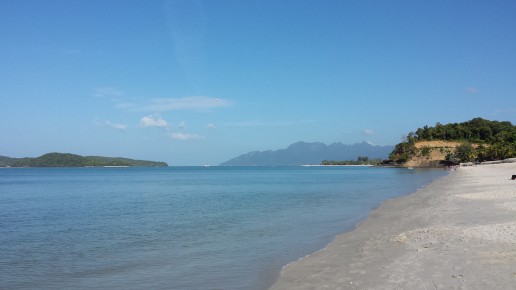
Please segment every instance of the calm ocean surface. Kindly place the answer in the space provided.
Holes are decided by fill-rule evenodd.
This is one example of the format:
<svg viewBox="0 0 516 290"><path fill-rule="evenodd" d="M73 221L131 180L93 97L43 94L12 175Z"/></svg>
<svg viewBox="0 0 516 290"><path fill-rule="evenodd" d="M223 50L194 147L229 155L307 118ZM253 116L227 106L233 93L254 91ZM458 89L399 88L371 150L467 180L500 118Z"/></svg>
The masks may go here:
<svg viewBox="0 0 516 290"><path fill-rule="evenodd" d="M266 289L274 282L283 266L288 263L324 247L337 234L351 229L382 201L412 192L447 173L442 170L417 170L358 167L170 167L166 168L0 168L0 289Z"/></svg>

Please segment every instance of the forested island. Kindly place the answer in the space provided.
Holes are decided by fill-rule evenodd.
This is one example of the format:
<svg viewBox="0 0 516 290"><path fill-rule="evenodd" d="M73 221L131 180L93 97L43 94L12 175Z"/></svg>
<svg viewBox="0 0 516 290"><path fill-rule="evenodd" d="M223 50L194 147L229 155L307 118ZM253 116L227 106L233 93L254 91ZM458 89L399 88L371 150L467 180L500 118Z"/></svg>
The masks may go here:
<svg viewBox="0 0 516 290"><path fill-rule="evenodd" d="M510 122L503 122L486 120L481 118L476 118L469 121L461 123L442 124L438 123L433 127L426 126L408 134L405 141L397 144L389 157L388 163L395 165L408 166L434 166L452 164L457 164L463 162L480 162L500 160L516 157L516 127Z"/></svg>
<svg viewBox="0 0 516 290"><path fill-rule="evenodd" d="M169 165L164 162L157 162L153 161L139 160L117 157L87 156L83 156L67 153L50 153L34 158L13 158L4 156L0 156L0 167L106 167L110 166L131 167L165 167Z"/></svg>
<svg viewBox="0 0 516 290"><path fill-rule="evenodd" d="M347 166L374 165L378 165L382 163L384 161L381 159L370 159L366 156L358 156L357 160L346 160L342 161L330 160L323 160L320 165L331 166Z"/></svg>

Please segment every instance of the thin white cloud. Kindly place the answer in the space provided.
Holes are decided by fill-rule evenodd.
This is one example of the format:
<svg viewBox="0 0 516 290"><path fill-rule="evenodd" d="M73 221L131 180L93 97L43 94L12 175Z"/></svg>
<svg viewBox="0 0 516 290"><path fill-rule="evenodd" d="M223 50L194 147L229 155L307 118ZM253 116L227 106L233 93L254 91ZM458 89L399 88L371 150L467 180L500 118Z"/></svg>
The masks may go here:
<svg viewBox="0 0 516 290"><path fill-rule="evenodd" d="M375 134L375 132L373 130L369 129L364 129L363 132L363 134L367 136L371 136Z"/></svg>
<svg viewBox="0 0 516 290"><path fill-rule="evenodd" d="M499 109L495 110L494 113L491 114L494 115L509 113L516 113L516 107L512 108L502 109Z"/></svg>
<svg viewBox="0 0 516 290"><path fill-rule="evenodd" d="M207 128L212 129L216 128L216 126L212 123L210 123L206 125Z"/></svg>
<svg viewBox="0 0 516 290"><path fill-rule="evenodd" d="M118 89L111 87L104 87L100 88L97 88L94 94L95 97L110 98L119 98L124 96L124 92Z"/></svg>
<svg viewBox="0 0 516 290"><path fill-rule="evenodd" d="M97 126L104 127L108 127L113 129L125 131L127 129L127 125L124 124L114 123L108 120L102 122L100 121L95 121L95 123Z"/></svg>
<svg viewBox="0 0 516 290"><path fill-rule="evenodd" d="M193 97L175 98L165 98L155 99L151 100L149 104L145 104L141 106L137 106L134 110L141 111L153 111L160 112L164 111L181 110L207 110L217 108L230 106L231 102L227 100L209 97L199 96L191 96Z"/></svg>
<svg viewBox="0 0 516 290"><path fill-rule="evenodd" d="M121 109L130 110L134 109L137 105L134 103L119 103L114 106L117 109Z"/></svg>
<svg viewBox="0 0 516 290"><path fill-rule="evenodd" d="M169 136L173 139L184 141L193 140L205 139L201 136L196 134L192 134L177 132L175 133L170 133Z"/></svg>
<svg viewBox="0 0 516 290"><path fill-rule="evenodd" d="M171 111L184 110L205 111L209 111L218 108L227 107L233 104L231 101L224 99L202 96L190 96L192 97L176 98L157 98L151 99L145 102L120 102L114 106L117 109L139 112L156 112ZM104 90L100 91L95 94L97 96L105 96L103 97L111 96L112 99L117 100L116 95L116 91L110 91L108 87Z"/></svg>
<svg viewBox="0 0 516 290"><path fill-rule="evenodd" d="M478 93L478 89L477 89L473 87L467 87L465 90L466 92L472 94L476 94Z"/></svg>
<svg viewBox="0 0 516 290"><path fill-rule="evenodd" d="M161 127L165 128L168 127L168 123L163 119L159 113L157 113L155 114L146 116L141 119L140 122L139 126L142 127Z"/></svg>
<svg viewBox="0 0 516 290"><path fill-rule="evenodd" d="M290 126L294 126L312 124L315 122L309 120L287 121L261 121L257 120L259 121L251 121L229 122L221 124L224 126L237 127L269 127Z"/></svg>
<svg viewBox="0 0 516 290"><path fill-rule="evenodd" d="M109 122L111 121L107 121L105 122L106 126L110 127L114 129L122 130L126 130L127 129L127 125L123 124L115 123Z"/></svg>
<svg viewBox="0 0 516 290"><path fill-rule="evenodd" d="M204 10L203 0L183 0L181 1L164 1L165 14L168 26L172 36L174 45L174 55L189 83L192 88L198 88L202 87L202 75L204 71L205 48L204 41L207 22Z"/></svg>
<svg viewBox="0 0 516 290"><path fill-rule="evenodd" d="M366 141L366 143L372 146L376 146L373 142L369 141Z"/></svg>
<svg viewBox="0 0 516 290"><path fill-rule="evenodd" d="M182 129L186 128L187 126L185 121L181 121L177 126L177 128Z"/></svg>

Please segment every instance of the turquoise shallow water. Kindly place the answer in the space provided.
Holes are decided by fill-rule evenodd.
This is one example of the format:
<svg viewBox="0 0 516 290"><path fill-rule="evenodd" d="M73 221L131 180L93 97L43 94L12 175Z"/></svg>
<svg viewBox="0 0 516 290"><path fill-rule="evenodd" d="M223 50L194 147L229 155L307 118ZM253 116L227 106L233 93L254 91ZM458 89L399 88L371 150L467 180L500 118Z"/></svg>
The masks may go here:
<svg viewBox="0 0 516 290"><path fill-rule="evenodd" d="M356 223L384 200L412 192L446 173L441 170L415 170L384 168L350 167L171 167L167 168L14 168L0 169L0 289L266 289L273 283L283 265L324 247L336 234L353 228Z"/></svg>

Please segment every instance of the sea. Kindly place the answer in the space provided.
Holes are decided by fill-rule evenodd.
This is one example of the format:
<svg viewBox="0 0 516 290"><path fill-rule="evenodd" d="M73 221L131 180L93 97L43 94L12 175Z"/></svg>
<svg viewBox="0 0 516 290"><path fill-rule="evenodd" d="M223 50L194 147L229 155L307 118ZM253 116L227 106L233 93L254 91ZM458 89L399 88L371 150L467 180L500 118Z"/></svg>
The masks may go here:
<svg viewBox="0 0 516 290"><path fill-rule="evenodd" d="M446 174L445 170L365 167L211 167L118 168L0 168L0 289L243 289L260 290L269 288L279 276L282 268L289 263L324 248L337 234L351 230L383 201L411 193Z"/></svg>

